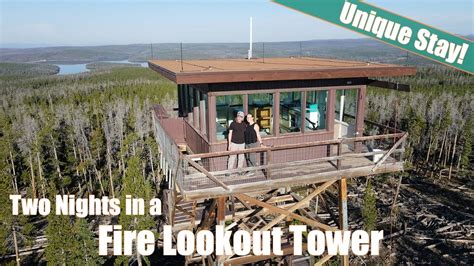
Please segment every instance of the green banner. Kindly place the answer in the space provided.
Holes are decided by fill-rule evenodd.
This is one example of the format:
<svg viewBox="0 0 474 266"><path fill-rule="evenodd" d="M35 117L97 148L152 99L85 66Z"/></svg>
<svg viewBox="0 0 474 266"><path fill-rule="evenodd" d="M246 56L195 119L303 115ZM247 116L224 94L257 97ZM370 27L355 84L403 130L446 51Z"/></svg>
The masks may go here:
<svg viewBox="0 0 474 266"><path fill-rule="evenodd" d="M471 74L474 74L474 53L472 50L472 41L440 30L424 24L402 16L357 0L272 0L274 2L303 13L316 17L345 28L379 40L392 45L446 65L451 66Z"/></svg>

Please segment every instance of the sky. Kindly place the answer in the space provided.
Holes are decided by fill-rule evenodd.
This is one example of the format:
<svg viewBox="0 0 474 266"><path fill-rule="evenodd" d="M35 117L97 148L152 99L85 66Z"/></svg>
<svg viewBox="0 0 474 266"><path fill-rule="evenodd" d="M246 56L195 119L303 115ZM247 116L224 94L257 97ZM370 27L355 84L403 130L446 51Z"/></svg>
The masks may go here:
<svg viewBox="0 0 474 266"><path fill-rule="evenodd" d="M94 45L177 42L191 43L220 42L249 42L249 17L253 16L254 34L254 42L293 41L301 41L305 40L358 38L362 36L320 20L302 14L273 3L269 0L94 0L81 1L77 0L0 0L1 23L0 46L5 47L21 47L75 45ZM473 34L474 13L473 0L365 0L367 2L451 33L466 35Z"/></svg>

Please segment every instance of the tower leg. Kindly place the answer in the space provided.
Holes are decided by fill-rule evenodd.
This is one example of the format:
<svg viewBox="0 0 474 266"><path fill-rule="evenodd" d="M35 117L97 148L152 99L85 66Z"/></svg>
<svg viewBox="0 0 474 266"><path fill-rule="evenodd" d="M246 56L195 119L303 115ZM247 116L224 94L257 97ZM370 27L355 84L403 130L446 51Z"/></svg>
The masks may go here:
<svg viewBox="0 0 474 266"><path fill-rule="evenodd" d="M339 223L340 229L344 231L348 230L348 220L347 199L347 180L344 176L339 182ZM345 256L341 256L341 264L344 266L348 266L349 264L349 257L350 256L346 255Z"/></svg>
<svg viewBox="0 0 474 266"><path fill-rule="evenodd" d="M216 220L217 218L216 224L219 225L225 226L225 216L226 198L224 197L219 197L217 200L217 213ZM225 256L218 256L217 259L217 265L219 266L224 265Z"/></svg>

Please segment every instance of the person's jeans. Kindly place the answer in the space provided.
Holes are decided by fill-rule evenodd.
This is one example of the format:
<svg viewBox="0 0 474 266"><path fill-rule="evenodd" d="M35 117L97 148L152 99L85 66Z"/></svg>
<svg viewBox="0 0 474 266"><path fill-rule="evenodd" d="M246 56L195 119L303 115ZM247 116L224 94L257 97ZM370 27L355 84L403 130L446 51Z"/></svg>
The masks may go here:
<svg viewBox="0 0 474 266"><path fill-rule="evenodd" d="M247 166L250 167L257 166L257 153L247 153L246 156ZM246 144L245 143L245 148L247 149L252 148L256 148L260 146L260 143L258 142L254 142L256 143Z"/></svg>
<svg viewBox="0 0 474 266"><path fill-rule="evenodd" d="M239 168L243 168L243 164L245 159L244 154L239 154L237 155L230 155L228 161L228 169L234 169L235 167L235 161L237 158L238 157L237 167ZM245 149L245 145L244 143L240 144L238 144L230 142L229 147L229 151L234 151L243 150Z"/></svg>

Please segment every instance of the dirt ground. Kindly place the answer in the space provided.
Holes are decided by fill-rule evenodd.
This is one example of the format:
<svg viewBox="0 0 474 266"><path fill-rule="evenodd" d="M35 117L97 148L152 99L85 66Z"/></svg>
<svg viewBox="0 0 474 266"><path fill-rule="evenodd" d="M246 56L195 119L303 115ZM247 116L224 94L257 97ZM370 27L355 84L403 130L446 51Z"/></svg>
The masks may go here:
<svg viewBox="0 0 474 266"><path fill-rule="evenodd" d="M416 173L405 173L401 184L399 193L392 216L392 227L390 216L393 201L400 176L381 176L373 179L372 183L377 196L378 221L377 229L384 229L384 250L379 258L353 258L352 262L359 264L383 263L401 265L425 264L444 265L474 265L474 259L474 180L469 175L463 178L441 179L426 178L417 176ZM350 226L354 228L360 228L362 224L360 209L367 178L359 178L351 182L349 192L349 214Z"/></svg>

